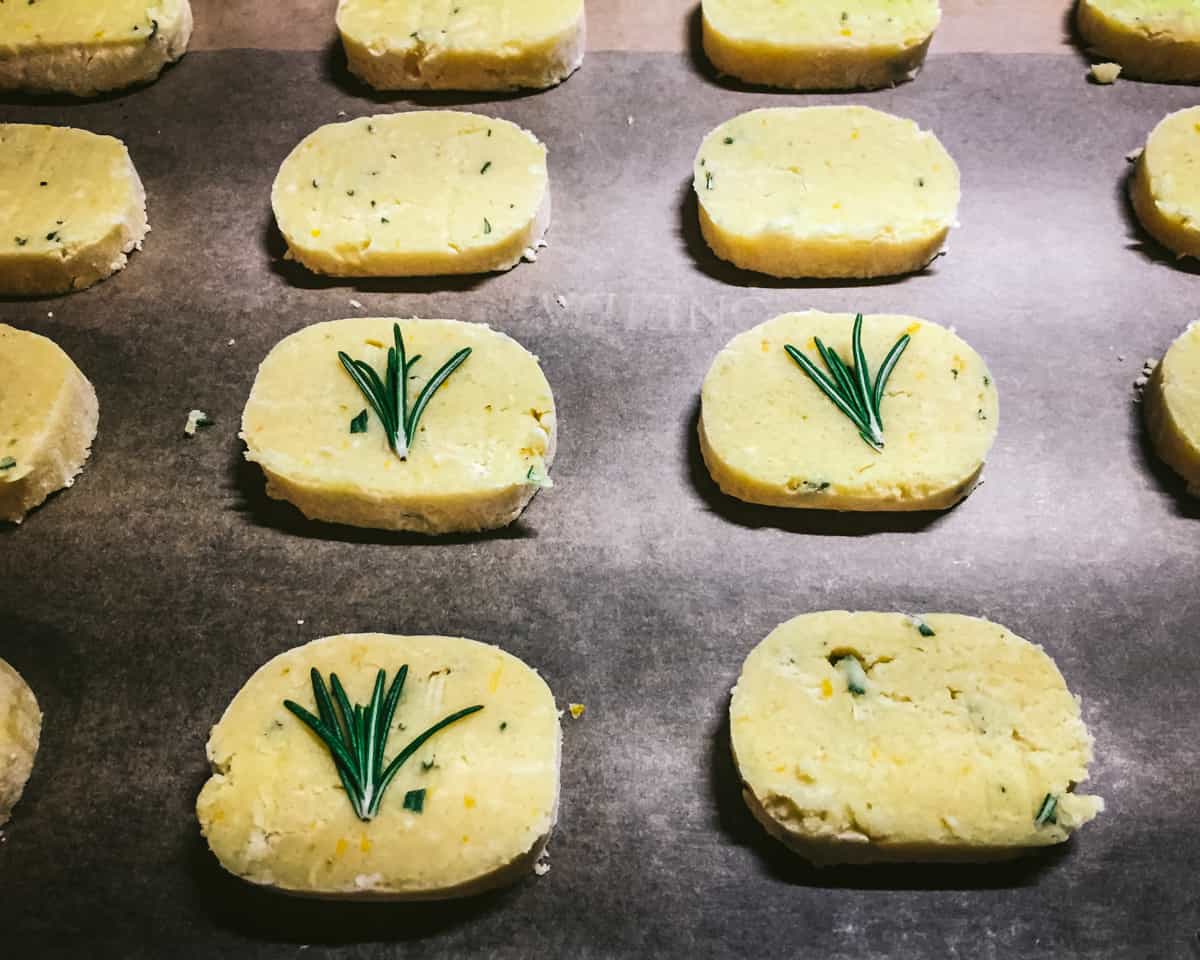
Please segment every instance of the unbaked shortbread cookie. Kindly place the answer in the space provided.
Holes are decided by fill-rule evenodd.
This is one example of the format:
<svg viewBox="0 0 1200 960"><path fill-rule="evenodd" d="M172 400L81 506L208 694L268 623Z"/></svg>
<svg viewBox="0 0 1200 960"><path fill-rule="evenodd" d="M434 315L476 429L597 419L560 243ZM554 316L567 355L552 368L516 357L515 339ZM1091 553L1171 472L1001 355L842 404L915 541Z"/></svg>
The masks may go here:
<svg viewBox="0 0 1200 960"><path fill-rule="evenodd" d="M281 341L262 363L243 416L242 435L248 447L246 458L263 466L269 495L292 502L309 518L365 527L435 533L489 529L505 526L516 518L540 487L551 485L547 474L555 453L557 434L554 397L536 358L515 341L485 325L442 319L355 318L313 325ZM410 415L429 379L464 350L471 351L428 400L405 450L392 442L379 415L338 356L367 365L383 382L398 325L410 368L406 406Z"/></svg>
<svg viewBox="0 0 1200 960"><path fill-rule="evenodd" d="M711 475L724 493L748 502L774 506L830 510L899 511L947 509L970 493L977 483L998 428L998 392L983 360L965 341L940 325L908 316L868 315L862 320L861 343L872 387L887 356L903 337L908 339L885 382L879 405L883 444L878 449L787 352L789 345L832 379L818 347L817 339L854 372L853 335L855 316L807 312L782 315L736 336L716 357L703 383L699 431L701 452Z"/></svg>
<svg viewBox="0 0 1200 960"><path fill-rule="evenodd" d="M0 4L0 90L64 93L84 97L154 80L166 64L177 60L185 53L194 24L188 0L10 0Z"/></svg>
<svg viewBox="0 0 1200 960"><path fill-rule="evenodd" d="M702 32L704 51L717 70L749 83L808 90L876 89L914 78L920 68L942 13L936 0L722 0L702 0Z"/></svg>
<svg viewBox="0 0 1200 960"><path fill-rule="evenodd" d="M42 722L42 715L33 692L13 667L0 658L0 827L7 822L29 779L39 745Z"/></svg>
<svg viewBox="0 0 1200 960"><path fill-rule="evenodd" d="M1200 497L1200 324L1191 327L1173 343L1163 360L1156 367L1143 393L1143 408L1150 435L1159 456L1185 479L1190 493Z"/></svg>
<svg viewBox="0 0 1200 960"><path fill-rule="evenodd" d="M545 88L561 82L582 64L585 47L584 0L456 0L452 3L427 4L421 0L338 0L337 23L351 72L376 90L404 90L423 89L501 91L522 88Z"/></svg>
<svg viewBox="0 0 1200 960"><path fill-rule="evenodd" d="M84 289L124 268L129 251L139 248L148 230L144 189L124 143L114 138L67 127L0 123L0 295L31 296L63 293Z"/></svg>
<svg viewBox="0 0 1200 960"><path fill-rule="evenodd" d="M1168 115L1155 127L1137 161L1130 186L1132 202L1139 219L1151 236L1179 256L1200 257L1200 107L1192 107Z"/></svg>
<svg viewBox="0 0 1200 960"><path fill-rule="evenodd" d="M694 182L703 236L715 254L739 267L779 277L862 278L896 275L919 270L936 257L955 221L960 192L958 168L937 138L910 121L862 106L759 109L736 117L715 128L705 139L695 159Z"/></svg>
<svg viewBox="0 0 1200 960"><path fill-rule="evenodd" d="M1040 648L989 621L953 614L933 614L918 618L896 613L834 612L804 614L777 627L747 658L730 702L731 744L749 808L773 836L815 863L938 860L977 861L1008 858L1034 848L1060 843L1104 808L1101 798L1073 793L1075 784L1087 778L1093 742L1080 717L1080 709L1051 658Z"/></svg>
<svg viewBox="0 0 1200 960"><path fill-rule="evenodd" d="M98 426L98 402L93 386L65 352L47 338L0 324L0 521L18 523L53 492L71 486L87 460Z"/></svg>
<svg viewBox="0 0 1200 960"><path fill-rule="evenodd" d="M550 197L545 147L530 133L507 121L457 111L426 111L369 117L322 127L304 139L285 160L273 185L272 202L277 222L292 257L314 272L337 276L421 276L507 271L538 245L550 225Z"/></svg>
<svg viewBox="0 0 1200 960"><path fill-rule="evenodd" d="M1079 0L1076 13L1079 31L1088 50L1096 56L1115 61L1121 65L1124 76L1142 80L1172 83L1200 83L1200 5L1194 0Z"/></svg>
<svg viewBox="0 0 1200 960"><path fill-rule="evenodd" d="M361 634L323 638L275 657L250 678L213 729L206 749L214 774L199 793L197 812L203 834L224 868L243 879L294 894L329 898L419 900L468 896L532 873L557 819L561 731L553 694L534 669L497 647L455 637ZM373 763L336 767L331 747L300 716L336 724L345 743L339 692L343 685L347 704L370 705L382 670L385 674L378 688L379 714L367 711L366 728L387 736ZM388 698L400 672L404 673L389 724ZM404 758L389 783L383 777L397 758ZM326 711L318 697L329 696Z"/></svg>

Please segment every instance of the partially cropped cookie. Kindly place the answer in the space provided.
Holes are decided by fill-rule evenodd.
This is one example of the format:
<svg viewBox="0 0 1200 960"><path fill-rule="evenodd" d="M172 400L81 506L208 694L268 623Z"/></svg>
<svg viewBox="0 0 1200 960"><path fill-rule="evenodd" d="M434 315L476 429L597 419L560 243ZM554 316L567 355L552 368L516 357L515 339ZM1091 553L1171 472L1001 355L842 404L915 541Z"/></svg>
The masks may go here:
<svg viewBox="0 0 1200 960"><path fill-rule="evenodd" d="M272 202L278 226L288 245L289 255L314 272L336 276L424 276L502 271L513 267L541 242L550 221L550 196L545 147L530 133L507 121L458 111L425 111L369 117L322 127L304 139L284 161L273 186Z"/></svg>
<svg viewBox="0 0 1200 960"><path fill-rule="evenodd" d="M1137 161L1130 185L1132 202L1141 223L1152 237L1179 256L1200 257L1200 107L1192 107L1169 114L1155 127Z"/></svg>
<svg viewBox="0 0 1200 960"><path fill-rule="evenodd" d="M694 178L702 235L715 254L739 267L783 278L866 278L897 275L920 270L937 256L956 218L960 192L958 168L937 138L911 121L862 106L761 109L742 114L720 125L705 138L695 159Z"/></svg>
<svg viewBox="0 0 1200 960"><path fill-rule="evenodd" d="M290 501L309 518L358 526L429 533L468 532L505 526L515 520L539 488L550 485L548 471L554 457L557 435L554 396L536 358L514 340L484 325L443 319L356 318L312 325L282 340L263 361L243 415L242 432L248 459L262 466L270 496ZM394 378L389 375L389 354L397 355ZM373 396L381 391L384 403L377 405Z"/></svg>
<svg viewBox="0 0 1200 960"><path fill-rule="evenodd" d="M557 818L561 733L554 696L535 670L500 648L457 637L360 634L324 638L281 654L260 668L237 694L212 732L206 749L214 773L199 795L196 808L202 831L223 868L245 880L293 894L326 898L424 900L468 896L533 873ZM357 704L365 708L360 741L345 720Z"/></svg>
<svg viewBox="0 0 1200 960"><path fill-rule="evenodd" d="M37 93L65 93L86 97L154 80L167 63L177 60L186 52L193 24L189 0L10 0L0 4L0 90L20 90Z"/></svg>
<svg viewBox="0 0 1200 960"><path fill-rule="evenodd" d="M84 289L124 268L129 252L139 247L148 231L144 188L124 144L115 138L68 127L0 123L0 196L8 196L0 208L0 296L35 296L65 293Z"/></svg>
<svg viewBox="0 0 1200 960"><path fill-rule="evenodd" d="M1074 792L1075 785L1087 779L1093 741L1081 719L1079 706L1053 661L1041 648L989 621L953 614L854 613L835 611L802 615L779 626L747 657L730 703L732 747L748 807L772 835L814 863L941 860L981 861L1007 858L1060 842L1103 809L1102 799Z"/></svg>
<svg viewBox="0 0 1200 960"><path fill-rule="evenodd" d="M934 323L908 316L805 313L784 314L738 335L716 356L703 383L699 430L701 453L712 477L723 492L744 501L771 506L829 510L902 511L947 509L973 491L996 435L999 417L997 388L982 358L960 336ZM865 391L859 394L855 336L865 362Z"/></svg>
<svg viewBox="0 0 1200 960"><path fill-rule="evenodd" d="M1163 359L1156 367L1143 393L1143 409L1150 436L1160 457L1185 479L1190 493L1200 497L1200 325L1193 325L1173 343Z"/></svg>
<svg viewBox="0 0 1200 960"><path fill-rule="evenodd" d="M1137 79L1170 83L1200 83L1200 6L1193 0L1079 0L1076 11L1078 29L1086 47L1095 56L1120 63L1124 75Z"/></svg>
<svg viewBox="0 0 1200 960"><path fill-rule="evenodd" d="M544 89L560 82L581 66L585 47L584 0L457 0L453 3L430 4L417 0L338 0L337 23L351 72L378 90L448 90L503 91L524 88Z"/></svg>
<svg viewBox="0 0 1200 960"><path fill-rule="evenodd" d="M72 485L86 462L98 427L98 401L91 383L62 349L45 337L0 324L0 522L20 523L28 513L56 491Z"/></svg>
<svg viewBox="0 0 1200 960"><path fill-rule="evenodd" d="M920 69L942 12L936 0L784 0L702 0L702 34L705 53L718 71L749 83L805 90L876 89L912 79Z"/></svg>
<svg viewBox="0 0 1200 960"><path fill-rule="evenodd" d="M21 797L30 777L39 745L42 722L42 715L33 692L13 667L0 658L0 826L8 822L15 806Z"/></svg>

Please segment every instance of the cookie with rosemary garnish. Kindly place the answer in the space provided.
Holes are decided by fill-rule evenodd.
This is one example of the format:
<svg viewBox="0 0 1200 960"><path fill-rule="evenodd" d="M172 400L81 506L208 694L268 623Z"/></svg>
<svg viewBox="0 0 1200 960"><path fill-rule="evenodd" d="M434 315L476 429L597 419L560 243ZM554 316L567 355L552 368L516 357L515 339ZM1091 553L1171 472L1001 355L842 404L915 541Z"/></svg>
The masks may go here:
<svg viewBox="0 0 1200 960"><path fill-rule="evenodd" d="M471 895L533 873L557 818L561 732L554 696L534 669L499 648L464 638L360 634L325 637L275 657L248 679L211 732L206 751L214 773L199 795L196 812L210 847L224 868L247 881L299 895L356 899L442 899Z"/></svg>
<svg viewBox="0 0 1200 960"><path fill-rule="evenodd" d="M45 337L0 323L0 522L21 523L28 513L57 491L72 486L88 459L99 421L98 399L92 384L60 346Z"/></svg>
<svg viewBox="0 0 1200 960"><path fill-rule="evenodd" d="M39 745L42 723L42 715L33 692L17 671L4 660L0 658L0 827L8 821L30 778Z"/></svg>
<svg viewBox="0 0 1200 960"><path fill-rule="evenodd" d="M485 325L446 319L356 318L317 324L283 339L263 361L243 415L242 432L248 459L259 464L266 475L268 495L291 502L309 518L357 526L437 534L498 528L513 522L540 488L551 486L548 472L555 453L557 433L554 398L536 358L511 338Z"/></svg>
<svg viewBox="0 0 1200 960"><path fill-rule="evenodd" d="M731 745L748 806L769 833L814 863L947 860L982 861L1009 858L1061 842L1104 809L1101 798L1074 792L1075 785L1087 779L1094 743L1081 717L1080 706L1045 650L990 621L961 615L828 611L801 615L777 627L748 655L730 702Z"/></svg>
<svg viewBox="0 0 1200 960"><path fill-rule="evenodd" d="M907 511L947 509L974 489L998 429L997 388L982 358L961 337L934 323L908 316L807 313L783 314L735 337L716 357L703 383L699 431L701 452L710 473L722 492L747 502L772 506L847 511Z"/></svg>
<svg viewBox="0 0 1200 960"><path fill-rule="evenodd" d="M1182 334L1171 346L1162 361L1156 365L1143 393L1143 408L1148 430L1155 448L1160 457L1183 477L1191 494L1200 498L1200 324L1195 324Z"/></svg>

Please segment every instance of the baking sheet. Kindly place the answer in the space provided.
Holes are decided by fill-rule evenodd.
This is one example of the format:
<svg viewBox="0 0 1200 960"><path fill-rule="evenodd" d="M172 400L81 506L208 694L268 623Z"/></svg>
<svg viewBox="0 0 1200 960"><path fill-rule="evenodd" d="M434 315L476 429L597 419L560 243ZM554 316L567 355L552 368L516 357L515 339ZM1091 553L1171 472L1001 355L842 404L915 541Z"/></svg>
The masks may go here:
<svg viewBox="0 0 1200 960"><path fill-rule="evenodd" d="M404 101L373 102L315 53L193 53L150 88L90 104L7 102L4 120L70 123L124 138L147 185L152 234L122 275L74 297L0 303L2 320L54 337L94 381L101 400L100 438L80 483L0 538L0 653L29 678L47 715L38 766L0 851L0 932L12 956L195 957L428 957L809 956L1069 957L1198 955L1197 715L1200 710L1200 508L1145 448L1131 382L1197 315L1198 277L1142 241L1121 195L1125 158L1163 114L1196 101L1195 89L1129 84L1089 86L1074 56L935 57L915 84L850 98L775 95L718 87L681 55L597 54L560 89L474 107L531 127L549 146L556 219L538 261L494 278L359 283L321 280L281 260L268 194L278 163L305 133L340 116L407 108ZM249 673L277 652L326 634L364 630L460 634L501 644L542 671L561 702L586 702L585 718L565 721L562 820L551 844L551 874L467 903L412 907L312 904L258 891L224 875L206 850L193 815L208 729ZM747 652L781 620L821 608L962 612L989 617L1046 646L1078 695L1098 746L1090 783L1110 808L1066 848L1013 866L812 870L769 840L743 807L727 751L726 698ZM236 426L258 362L281 337L311 323L356 314L449 316L495 324L539 355L557 396L562 431L553 489L539 495L516 526L493 535L430 540L312 524L264 496L260 473L242 462ZM715 352L737 332L788 309L910 312L955 327L988 360L1001 392L1001 429L980 491L945 515L843 516L748 507L721 497L706 476L694 439L698 386ZM961 165L965 198L949 252L924 274L888 284L802 285L743 274L713 259L700 240L687 184L693 152L707 130L742 109L849 99L907 115L934 129ZM187 441L181 431L190 408L206 409L218 425Z"/></svg>

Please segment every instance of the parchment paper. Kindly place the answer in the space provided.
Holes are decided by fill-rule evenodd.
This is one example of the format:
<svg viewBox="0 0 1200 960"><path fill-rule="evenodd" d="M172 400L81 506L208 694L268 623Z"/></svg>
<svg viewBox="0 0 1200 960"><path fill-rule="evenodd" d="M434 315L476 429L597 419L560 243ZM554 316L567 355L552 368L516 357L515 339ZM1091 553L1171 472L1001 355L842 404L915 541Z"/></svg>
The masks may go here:
<svg viewBox="0 0 1200 960"><path fill-rule="evenodd" d="M1090 86L1076 57L935 57L915 84L845 99L748 92L715 85L681 55L600 54L558 90L474 106L530 127L549 145L555 220L540 259L499 277L359 284L324 281L282 261L268 196L277 165L302 135L340 116L411 108L404 100L375 103L318 54L234 52L192 54L151 87L96 103L7 101L3 119L73 124L124 138L147 185L152 234L123 274L73 297L0 304L0 318L57 339L96 384L103 412L94 456L76 486L0 537L0 652L30 680L47 716L38 766L0 849L0 934L9 957L718 957L1200 957L1197 863L1200 508L1147 450L1131 385L1146 357L1157 357L1197 314L1198 277L1142 238L1123 201L1124 157L1166 112L1196 102L1195 89L1133 84ZM547 876L471 902L417 907L336 905L289 900L227 878L203 845L193 813L209 728L250 673L273 654L322 635L365 630L459 634L501 644L542 671L561 702L587 703L582 720L564 718L563 803ZM1108 811L1064 849L1012 866L811 870L768 838L745 810L727 750L727 696L747 652L778 623L800 612L832 608L960 612L989 617L1044 645L1080 697L1098 749L1089 788L1108 799ZM562 418L554 489L540 494L517 525L497 535L430 540L314 525L264 496L260 473L242 462L237 423L258 363L277 340L307 324L355 314L448 316L495 324L542 357ZM694 439L698 386L715 352L736 333L787 309L908 312L955 327L988 360L1001 392L1001 430L979 492L943 516L862 517L751 508L721 497L706 475ZM939 134L962 168L964 199L949 253L922 275L889 284L813 286L771 282L718 263L700 241L688 181L694 149L715 124L754 106L858 101L915 118ZM193 406L218 422L190 441L181 432Z"/></svg>

